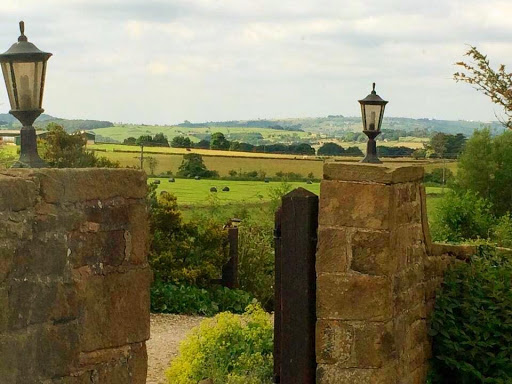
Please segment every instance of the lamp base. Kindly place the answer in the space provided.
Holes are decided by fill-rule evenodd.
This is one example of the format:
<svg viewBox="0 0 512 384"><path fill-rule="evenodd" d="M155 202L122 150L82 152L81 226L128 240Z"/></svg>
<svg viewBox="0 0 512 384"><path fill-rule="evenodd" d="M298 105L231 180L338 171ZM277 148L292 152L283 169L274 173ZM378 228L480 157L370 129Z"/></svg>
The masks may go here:
<svg viewBox="0 0 512 384"><path fill-rule="evenodd" d="M367 148L367 152L366 157L362 160L359 162L363 163L367 163L380 164L383 162L378 159L377 154L376 144L375 137L379 135L381 133L378 131L363 131L368 137Z"/></svg>
<svg viewBox="0 0 512 384"><path fill-rule="evenodd" d="M37 152L36 132L33 126L29 126L23 126L20 132L21 136L20 158L16 163L12 165L12 168L45 168L49 166L40 158Z"/></svg>

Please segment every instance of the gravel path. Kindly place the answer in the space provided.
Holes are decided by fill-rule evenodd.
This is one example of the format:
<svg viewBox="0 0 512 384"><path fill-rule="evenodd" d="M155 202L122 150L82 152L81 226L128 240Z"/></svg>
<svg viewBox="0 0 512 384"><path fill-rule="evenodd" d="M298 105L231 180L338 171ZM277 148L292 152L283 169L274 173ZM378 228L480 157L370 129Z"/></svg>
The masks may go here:
<svg viewBox="0 0 512 384"><path fill-rule="evenodd" d="M189 331L200 323L205 318L196 316L173 315L167 314L151 314L151 338L147 341L148 367L147 384L162 384L166 383L164 372L173 358L177 356L179 344L186 336Z"/></svg>

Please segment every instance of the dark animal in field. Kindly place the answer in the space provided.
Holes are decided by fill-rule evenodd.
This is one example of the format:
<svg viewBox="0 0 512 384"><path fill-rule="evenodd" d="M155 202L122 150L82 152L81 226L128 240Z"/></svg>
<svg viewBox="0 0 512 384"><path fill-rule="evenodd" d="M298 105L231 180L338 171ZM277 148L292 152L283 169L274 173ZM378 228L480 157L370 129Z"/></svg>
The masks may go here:
<svg viewBox="0 0 512 384"><path fill-rule="evenodd" d="M170 178L169 177L168 182L175 182L175 179L174 178Z"/></svg>
<svg viewBox="0 0 512 384"><path fill-rule="evenodd" d="M222 191L226 192L230 191L230 188L226 186L226 187L223 188Z"/></svg>
<svg viewBox="0 0 512 384"><path fill-rule="evenodd" d="M151 183L154 184L160 184L160 180L155 180Z"/></svg>
<svg viewBox="0 0 512 384"><path fill-rule="evenodd" d="M217 192L217 188L215 187L211 187L210 190L210 192Z"/></svg>

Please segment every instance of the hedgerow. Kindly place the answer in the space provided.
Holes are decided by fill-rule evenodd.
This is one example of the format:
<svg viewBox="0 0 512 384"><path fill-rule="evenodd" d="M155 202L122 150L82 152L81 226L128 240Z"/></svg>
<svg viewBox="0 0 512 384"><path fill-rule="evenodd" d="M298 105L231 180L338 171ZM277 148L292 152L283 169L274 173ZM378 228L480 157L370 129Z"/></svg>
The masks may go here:
<svg viewBox="0 0 512 384"><path fill-rule="evenodd" d="M506 257L481 246L479 254L473 257L469 263L458 263L446 273L442 287L436 299L435 309L431 321L431 328L430 332L433 337L433 353L431 379L432 384L451 383L455 384L478 383L512 383L512 261Z"/></svg>

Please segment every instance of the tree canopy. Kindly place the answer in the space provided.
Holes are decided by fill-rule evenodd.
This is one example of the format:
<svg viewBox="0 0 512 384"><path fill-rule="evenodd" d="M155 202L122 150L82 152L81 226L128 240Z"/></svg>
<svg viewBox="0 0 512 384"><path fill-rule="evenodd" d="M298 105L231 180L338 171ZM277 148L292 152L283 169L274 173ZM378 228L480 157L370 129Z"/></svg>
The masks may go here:
<svg viewBox="0 0 512 384"><path fill-rule="evenodd" d="M200 154L192 153L188 153L183 156L183 159L178 171L178 176L187 177L191 178L196 176L208 178L209 177L214 177L218 176L218 172L208 170Z"/></svg>
<svg viewBox="0 0 512 384"><path fill-rule="evenodd" d="M189 137L179 136L175 136L172 140L170 146L176 148L191 148L193 145Z"/></svg>
<svg viewBox="0 0 512 384"><path fill-rule="evenodd" d="M86 140L84 136L80 134L68 134L63 127L54 123L50 123L47 127L48 132L45 139L41 140L42 145L41 152L42 157L51 167L66 168L105 167L119 167L119 163L111 161L104 157L96 157L94 153L86 150Z"/></svg>
<svg viewBox="0 0 512 384"><path fill-rule="evenodd" d="M210 142L210 149L223 150L228 150L230 146L230 145L229 141L225 138L224 134L220 132L216 132L212 134Z"/></svg>
<svg viewBox="0 0 512 384"><path fill-rule="evenodd" d="M460 157L457 175L457 183L459 187L465 190L471 190L492 203L494 213L499 216L512 211L512 131L507 131L500 135L493 137L491 134L490 129L486 128L475 132L473 136L467 141L465 149L463 153Z"/></svg>

